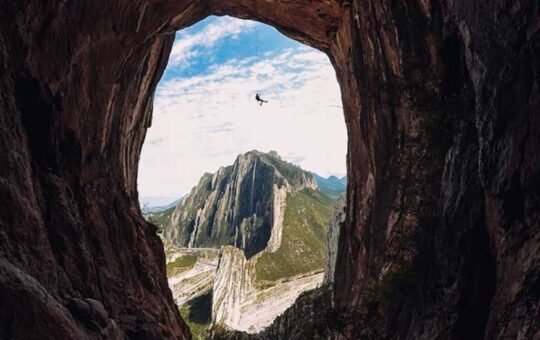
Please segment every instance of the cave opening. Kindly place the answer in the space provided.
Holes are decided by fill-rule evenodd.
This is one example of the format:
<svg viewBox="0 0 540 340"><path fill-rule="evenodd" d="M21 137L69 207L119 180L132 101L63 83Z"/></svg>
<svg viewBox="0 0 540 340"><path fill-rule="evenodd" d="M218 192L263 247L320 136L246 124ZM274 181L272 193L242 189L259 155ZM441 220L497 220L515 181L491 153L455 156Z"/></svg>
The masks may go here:
<svg viewBox="0 0 540 340"><path fill-rule="evenodd" d="M177 32L167 66L155 93L152 121L147 133L140 157L137 183L141 209L146 219L157 227L165 247L168 280L176 303L196 338L206 338L209 329L223 328L251 333L263 331L304 292L331 288L340 223L343 223L346 186L346 133L340 90L333 65L323 52L288 38L270 25L226 16L210 17ZM235 275L243 273L248 283L238 288ZM267 103L256 103L255 94L260 94ZM227 305L218 302L235 298L239 300Z"/></svg>
<svg viewBox="0 0 540 340"><path fill-rule="evenodd" d="M4 1L0 13L0 155L0 298L0 338L85 338L132 339L191 338L167 283L164 249L153 225L144 220L138 203L137 172L144 138L151 121L155 89L165 69L174 41L174 33L213 15L227 15L271 24L289 37L325 52L334 66L341 89L347 132L347 212L339 239L332 303L345 319L335 320L340 329L321 329L337 338L439 338L472 337L497 338L535 337L538 333L538 181L539 33L537 1L525 0L512 7L490 2L481 7L467 1L368 1L166 0L80 1ZM306 302L294 305L282 327L273 327L267 338L315 338L320 325L310 318L318 312ZM190 266L195 257L178 260L178 267ZM205 295L200 302L207 306L216 298ZM208 315L193 312L198 320L208 320ZM229 259L238 258L231 248Z"/></svg>

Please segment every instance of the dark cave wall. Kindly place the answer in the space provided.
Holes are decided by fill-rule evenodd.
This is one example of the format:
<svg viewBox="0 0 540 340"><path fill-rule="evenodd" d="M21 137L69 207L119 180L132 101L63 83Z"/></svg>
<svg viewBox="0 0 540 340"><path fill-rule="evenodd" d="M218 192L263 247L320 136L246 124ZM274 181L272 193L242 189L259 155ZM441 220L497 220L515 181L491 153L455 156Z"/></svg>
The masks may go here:
<svg viewBox="0 0 540 340"><path fill-rule="evenodd" d="M140 215L135 188L136 165L151 106L151 96L165 64L172 41L171 34L150 38L135 34L137 22L132 19L138 12L139 5L95 2L27 1L22 2L2 1L0 17L0 109L1 113L0 166L0 278L0 339L120 338L182 338L189 335L175 307L165 276L165 262L161 241ZM106 315L82 301L88 297L103 304Z"/></svg>
<svg viewBox="0 0 540 340"><path fill-rule="evenodd" d="M176 30L199 21L210 13L230 10L243 11L246 7L240 4L181 1L1 1L0 6L0 156L0 293L0 339L129 338L140 339L189 338L189 332L180 317L167 285L163 249L155 230L144 222L137 203L136 181L138 160L147 127L151 125L153 92L166 64ZM283 21L281 27L302 39L312 35L314 44L321 47L329 45L325 23L312 13L336 6L322 3L303 17L312 25L308 33L299 30L299 22L294 20L306 6L278 4L275 11L266 12L268 22ZM270 10L270 6L262 2L257 11Z"/></svg>
<svg viewBox="0 0 540 340"><path fill-rule="evenodd" d="M540 283L539 182L539 41L540 19L535 0L481 1L450 0L348 1L142 1L0 1L0 239L0 338L172 338L189 337L167 287L163 250L154 230L142 220L137 201L136 182L138 158L147 127L151 125L152 94L168 59L175 31L214 13L256 19L272 24L289 36L329 53L341 85L349 141L348 152L349 186L347 220L341 236L335 284L335 303L346 325L336 332L355 338L370 336L397 338L532 338L540 336L538 320Z"/></svg>
<svg viewBox="0 0 540 340"><path fill-rule="evenodd" d="M539 31L538 3L525 1L468 2L464 1L395 1L391 2L355 1L332 50L342 88L349 134L349 180L347 221L341 236L335 283L336 302L350 324L342 332L356 339L367 336L398 338L532 338L540 336L538 323L539 289L539 113L538 101Z"/></svg>

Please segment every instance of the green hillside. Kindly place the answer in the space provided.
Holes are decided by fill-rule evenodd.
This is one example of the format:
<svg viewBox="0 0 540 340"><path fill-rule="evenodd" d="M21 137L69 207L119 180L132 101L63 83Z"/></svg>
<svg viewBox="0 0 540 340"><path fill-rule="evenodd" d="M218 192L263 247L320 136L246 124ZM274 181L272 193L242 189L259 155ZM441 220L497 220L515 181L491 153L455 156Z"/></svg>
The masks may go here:
<svg viewBox="0 0 540 340"><path fill-rule="evenodd" d="M278 170L281 174L292 186L296 186L301 185L301 183L305 182L306 175L312 178L312 175L293 163L288 162L282 159L278 154L274 152L266 153L259 152L254 150L249 153L255 154L260 157L260 159L273 166Z"/></svg>
<svg viewBox="0 0 540 340"><path fill-rule="evenodd" d="M169 219L173 212L176 207L171 207L166 210L158 212L148 213L143 215L148 222L155 224L158 228L158 230L162 230L164 225L167 224Z"/></svg>
<svg viewBox="0 0 540 340"><path fill-rule="evenodd" d="M334 202L332 198L320 191L309 189L305 189L291 194L287 198L287 205L284 217L282 243L278 251L274 253L266 253L259 258L256 265L256 278L258 282L269 281L274 281L303 273L324 269L325 241L328 225Z"/></svg>
<svg viewBox="0 0 540 340"><path fill-rule="evenodd" d="M186 255L179 257L174 261L167 263L166 267L167 271L167 277L172 277L190 269L193 268L197 260L197 256L192 254L186 254Z"/></svg>
<svg viewBox="0 0 540 340"><path fill-rule="evenodd" d="M347 178L345 177L339 178L335 176L331 176L327 178L324 178L314 173L312 173L315 179L320 190L325 193L334 198L337 198L345 192L347 188Z"/></svg>

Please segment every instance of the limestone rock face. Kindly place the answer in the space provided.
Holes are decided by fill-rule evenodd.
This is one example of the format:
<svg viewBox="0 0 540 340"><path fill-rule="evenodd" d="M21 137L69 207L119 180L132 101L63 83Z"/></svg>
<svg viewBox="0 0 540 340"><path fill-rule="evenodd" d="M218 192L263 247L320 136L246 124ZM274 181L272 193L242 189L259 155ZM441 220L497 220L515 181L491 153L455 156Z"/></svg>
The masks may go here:
<svg viewBox="0 0 540 340"><path fill-rule="evenodd" d="M348 137L348 175L347 216L339 240L334 286L336 306L357 317L351 318L343 338L357 338L369 330L390 338L416 339L451 338L539 338L538 316L540 268L540 114L540 14L537 0L508 1L432 0L324 0L318 1L216 0L16 1L0 0L0 271L0 337L50 339L107 337L108 322L98 332L75 318L66 306L73 298L98 300L121 336L152 339L189 337L167 286L162 245L154 230L143 221L137 201L137 165L146 130L152 123L152 95L168 59L175 31L213 14L250 18L271 24L289 36L328 53L340 82ZM372 315L361 312L374 298L380 308Z"/></svg>
<svg viewBox="0 0 540 340"><path fill-rule="evenodd" d="M238 157L233 165L222 168L214 174L205 174L198 184L173 212L169 221L162 226L164 238L181 247L220 247L224 245L231 245L244 250L248 258L264 250L276 251L281 243L282 225L285 209L287 192L317 187L313 176L297 167L282 160L274 153L267 154L256 151L252 151Z"/></svg>
<svg viewBox="0 0 540 340"><path fill-rule="evenodd" d="M287 309L283 314L279 316L266 328L262 331L256 334L249 334L244 332L222 329L215 331L211 338L215 340L243 340L310 339L319 340L328 339L331 335L331 328L336 327L334 315L332 311L332 305L331 292L328 286L318 288L308 291L299 296L294 305Z"/></svg>
<svg viewBox="0 0 540 340"><path fill-rule="evenodd" d="M295 275L266 286L259 285L256 279L256 268L260 253L248 260L245 256L243 251L235 247L226 246L221 249L216 272L211 274L207 272L202 273L202 277L206 277L214 282L212 289L212 327L224 330L236 330L255 335L273 324L274 320L282 314L293 305L298 297L305 292L315 289L322 284L324 274L320 272ZM181 297L177 297L176 293L180 287L173 287L173 293L177 302L182 302ZM190 278L186 285L190 288L194 279Z"/></svg>
<svg viewBox="0 0 540 340"><path fill-rule="evenodd" d="M224 246L221 252L217 271L213 289L212 316L212 323L215 325L223 324L233 328L240 328L241 314L240 308L246 297L250 295L254 288L254 284L255 270L254 261L247 260L242 250L231 246Z"/></svg>
<svg viewBox="0 0 540 340"><path fill-rule="evenodd" d="M270 238L264 251L271 252L276 252L280 248L282 239L283 229L283 224L285 212L288 189L284 187L279 188L276 184L273 187L273 223ZM309 187L315 188L314 183L309 183Z"/></svg>

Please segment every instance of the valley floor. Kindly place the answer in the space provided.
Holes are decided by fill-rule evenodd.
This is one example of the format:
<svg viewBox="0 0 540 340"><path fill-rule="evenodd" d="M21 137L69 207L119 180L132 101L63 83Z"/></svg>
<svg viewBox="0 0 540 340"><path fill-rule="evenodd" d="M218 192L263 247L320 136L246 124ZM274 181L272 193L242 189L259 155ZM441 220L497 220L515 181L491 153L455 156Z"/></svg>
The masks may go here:
<svg viewBox="0 0 540 340"><path fill-rule="evenodd" d="M213 260L209 260L198 258L193 268L178 274L168 279L169 287L170 287L176 304L180 307L188 301L205 293L212 289L213 284L217 267L217 258Z"/></svg>
<svg viewBox="0 0 540 340"><path fill-rule="evenodd" d="M314 289L323 284L323 272L312 272L277 281L272 284L266 284L245 297L240 309L240 315L238 324L230 326L236 330L252 333L257 333L270 325L274 319L290 307L301 293ZM192 303L204 295L211 294L216 274L219 258L219 250L215 249L178 248L166 246L168 268L182 257L195 255L197 259L191 267L176 269L173 276L170 276L168 281L175 301L179 308L188 307L194 309L199 308ZM210 328L210 322L203 325L199 323L191 325L188 314L186 314L188 323L192 328ZM209 310L205 312L210 316L213 311Z"/></svg>

